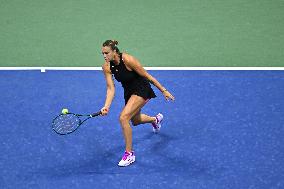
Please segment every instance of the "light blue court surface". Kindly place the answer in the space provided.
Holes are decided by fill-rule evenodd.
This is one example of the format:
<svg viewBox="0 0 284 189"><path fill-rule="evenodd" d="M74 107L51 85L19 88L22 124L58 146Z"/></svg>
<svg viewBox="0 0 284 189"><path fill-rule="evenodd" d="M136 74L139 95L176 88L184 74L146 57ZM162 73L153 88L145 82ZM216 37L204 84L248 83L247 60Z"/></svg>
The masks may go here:
<svg viewBox="0 0 284 189"><path fill-rule="evenodd" d="M74 133L67 136L56 135L51 129L51 121L64 107L75 113L90 113L98 111L104 105L105 95L105 81L101 71L48 71L44 74L37 71L0 71L1 106L0 113L1 117L0 122L0 188L81 188L109 188L116 189L127 188L144 189L148 188L165 189L171 188L188 189L266 189L270 188L277 189L284 188L284 89L284 71L149 71L176 96L176 102L166 102L160 93L156 90L158 97L152 100L144 107L143 112L152 115L162 112L165 117L161 133L153 135L150 124L133 127L133 138L137 161L132 165L126 168L118 168L117 163L123 154L124 144L118 120L119 113L124 104L122 89L119 83L116 83L116 95L109 116L91 119Z"/></svg>

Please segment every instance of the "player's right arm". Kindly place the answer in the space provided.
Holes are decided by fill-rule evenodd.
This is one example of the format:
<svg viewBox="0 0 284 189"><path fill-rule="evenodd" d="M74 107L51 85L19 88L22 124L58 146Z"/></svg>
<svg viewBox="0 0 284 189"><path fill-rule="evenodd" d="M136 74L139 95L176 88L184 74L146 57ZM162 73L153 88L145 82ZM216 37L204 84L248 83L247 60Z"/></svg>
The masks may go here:
<svg viewBox="0 0 284 189"><path fill-rule="evenodd" d="M101 109L102 115L107 115L111 104L115 94L115 88L113 78L111 72L110 67L108 62L105 62L102 67L103 72L105 77L107 87L106 90L106 98L104 107Z"/></svg>

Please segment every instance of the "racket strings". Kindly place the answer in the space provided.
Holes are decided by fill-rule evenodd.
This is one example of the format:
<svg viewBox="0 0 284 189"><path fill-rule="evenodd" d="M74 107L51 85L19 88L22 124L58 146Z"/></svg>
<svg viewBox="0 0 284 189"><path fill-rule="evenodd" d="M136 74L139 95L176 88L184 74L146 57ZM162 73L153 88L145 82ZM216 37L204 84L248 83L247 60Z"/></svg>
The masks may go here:
<svg viewBox="0 0 284 189"><path fill-rule="evenodd" d="M72 114L63 114L59 116L53 121L53 128L57 133L62 134L66 134L72 132L77 129L77 128L80 124L80 120L76 115Z"/></svg>

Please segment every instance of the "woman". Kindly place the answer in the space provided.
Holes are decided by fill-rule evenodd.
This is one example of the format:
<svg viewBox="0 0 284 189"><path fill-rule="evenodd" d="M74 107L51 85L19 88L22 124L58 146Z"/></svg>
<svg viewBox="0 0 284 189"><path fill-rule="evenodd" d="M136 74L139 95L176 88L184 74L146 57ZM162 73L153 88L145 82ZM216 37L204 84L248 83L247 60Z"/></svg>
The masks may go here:
<svg viewBox="0 0 284 189"><path fill-rule="evenodd" d="M119 118L123 133L126 147L124 155L118 165L121 166L127 166L135 161L135 156L132 147L132 129L130 125L130 120L134 126L145 123L152 123L154 133L159 132L163 115L159 113L157 116L153 117L141 113L141 108L146 104L149 99L157 97L151 87L150 82L159 89L167 100L174 100L173 95L165 88L152 76L144 69L136 58L128 54L120 52L117 46L118 42L115 40L106 40L102 46L102 52L105 62L102 67L105 76L107 87L105 104L103 108L101 109L102 115L107 115L115 93L114 81L112 76L113 74L117 81L121 82L124 89L125 106L122 111Z"/></svg>

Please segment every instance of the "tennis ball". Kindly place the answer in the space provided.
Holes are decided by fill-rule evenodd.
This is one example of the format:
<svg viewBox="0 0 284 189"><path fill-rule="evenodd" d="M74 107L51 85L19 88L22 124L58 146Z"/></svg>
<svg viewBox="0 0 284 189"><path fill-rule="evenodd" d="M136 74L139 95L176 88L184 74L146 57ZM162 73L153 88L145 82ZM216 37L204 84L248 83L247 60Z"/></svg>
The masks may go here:
<svg viewBox="0 0 284 189"><path fill-rule="evenodd" d="M68 113L68 109L64 108L63 110L62 108L62 114L67 114Z"/></svg>

